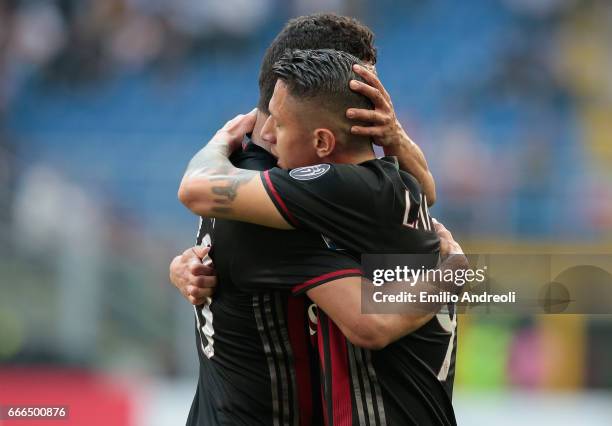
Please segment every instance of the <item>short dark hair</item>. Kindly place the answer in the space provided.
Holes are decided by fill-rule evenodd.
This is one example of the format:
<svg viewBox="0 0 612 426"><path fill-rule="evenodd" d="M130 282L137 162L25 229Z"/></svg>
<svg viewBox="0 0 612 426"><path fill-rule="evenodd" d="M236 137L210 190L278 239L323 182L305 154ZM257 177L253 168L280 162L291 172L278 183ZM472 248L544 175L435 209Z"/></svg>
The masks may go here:
<svg viewBox="0 0 612 426"><path fill-rule="evenodd" d="M272 96L277 78L272 71L272 67L288 49L332 49L347 52L365 62L376 64L377 52L373 44L375 37L369 28L353 18L328 13L303 16L290 20L269 46L263 58L260 70L259 79L260 96L257 108L267 113L269 102Z"/></svg>
<svg viewBox="0 0 612 426"><path fill-rule="evenodd" d="M364 65L359 59L349 53L330 49L320 49L316 50L294 50L288 51L273 65L273 75L285 83L289 94L296 99L316 102L317 106L334 115L345 124L347 134L352 123L345 115L347 108L374 109L372 101L367 97L352 90L349 85L350 81L354 79L364 82L362 78L353 71L353 64ZM357 148L361 139L353 136L351 147ZM362 141L367 143L371 146L368 138Z"/></svg>

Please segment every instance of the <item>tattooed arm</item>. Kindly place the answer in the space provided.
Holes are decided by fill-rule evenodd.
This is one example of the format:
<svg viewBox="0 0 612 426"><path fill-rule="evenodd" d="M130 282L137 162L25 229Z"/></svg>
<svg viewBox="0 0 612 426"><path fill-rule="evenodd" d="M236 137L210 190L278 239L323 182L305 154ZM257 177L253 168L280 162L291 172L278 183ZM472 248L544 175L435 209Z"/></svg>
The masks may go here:
<svg viewBox="0 0 612 426"><path fill-rule="evenodd" d="M181 202L194 213L198 215L226 219L240 220L281 229L292 229L278 211L269 197L257 172L234 167L229 160L229 156L241 143L245 134L252 131L256 120L256 114L254 110L246 115L240 115L227 123L213 138L208 144L193 157L188 166L180 186L178 195Z"/></svg>

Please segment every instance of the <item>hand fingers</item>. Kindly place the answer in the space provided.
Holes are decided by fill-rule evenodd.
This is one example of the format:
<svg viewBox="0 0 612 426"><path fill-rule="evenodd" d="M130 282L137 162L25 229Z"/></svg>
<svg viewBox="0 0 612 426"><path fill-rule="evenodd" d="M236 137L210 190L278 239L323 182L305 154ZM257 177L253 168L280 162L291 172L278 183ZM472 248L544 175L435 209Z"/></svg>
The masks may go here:
<svg viewBox="0 0 612 426"><path fill-rule="evenodd" d="M437 234L440 239L440 252L443 257L449 254L463 254L463 251L461 247L454 239L451 232L441 223L434 218L432 218L435 230Z"/></svg>
<svg viewBox="0 0 612 426"><path fill-rule="evenodd" d="M245 115L240 115L239 118L235 124L236 130L240 130L240 133L245 134L249 133L253 131L257 116L257 110L255 107L252 111Z"/></svg>
<svg viewBox="0 0 612 426"><path fill-rule="evenodd" d="M189 271L192 275L201 276L208 276L215 275L215 271L212 267L205 265L201 263L193 263L189 265Z"/></svg>
<svg viewBox="0 0 612 426"><path fill-rule="evenodd" d="M372 71L362 66L355 64L353 67L354 72L360 76L371 86L379 90L383 96L386 100L390 101L390 97L388 93L380 81L377 75Z"/></svg>
<svg viewBox="0 0 612 426"><path fill-rule="evenodd" d="M175 277L175 273L178 268L179 263L183 260L181 255L174 257L169 266L169 275L170 281L174 284L175 284L173 278Z"/></svg>
<svg viewBox="0 0 612 426"><path fill-rule="evenodd" d="M247 114L240 114L230 120L223 126L223 130L230 132L236 132L244 134L252 132L256 121L257 115L257 108L255 108Z"/></svg>
<svg viewBox="0 0 612 426"><path fill-rule="evenodd" d="M370 124L383 125L389 124L388 115L375 110L357 109L352 108L347 110L347 117L353 120L365 122Z"/></svg>
<svg viewBox="0 0 612 426"><path fill-rule="evenodd" d="M222 128L222 129L227 130L234 127L238 121L244 117L244 115L242 114L238 114L238 115L234 117L225 123L225 124Z"/></svg>
<svg viewBox="0 0 612 426"><path fill-rule="evenodd" d="M440 238L440 255L442 258L443 259L447 257L450 253L450 245L448 241L442 238L441 240Z"/></svg>
<svg viewBox="0 0 612 426"><path fill-rule="evenodd" d="M350 87L354 92L359 93L369 98L373 102L375 109L381 109L387 111L390 109L387 101L384 97L380 90L365 83L361 82L357 80L351 80Z"/></svg>
<svg viewBox="0 0 612 426"><path fill-rule="evenodd" d="M182 263L187 265L192 264L201 264L202 262L202 258L200 258L191 248L184 252L181 257L181 261Z"/></svg>
<svg viewBox="0 0 612 426"><path fill-rule="evenodd" d="M227 122L225 126L224 127L235 125L242 122L246 120L247 121L256 119L257 113L257 108L255 108L249 112L245 114L239 114Z"/></svg>
<svg viewBox="0 0 612 426"><path fill-rule="evenodd" d="M197 268L197 265L204 265L207 267L212 267L212 261L208 255L210 251L211 247L195 246L184 251L181 257L181 262L182 262L188 265L188 269L192 265Z"/></svg>
<svg viewBox="0 0 612 426"><path fill-rule="evenodd" d="M189 284L183 288L183 294L191 303L195 305L204 303L207 297L212 297L215 291L217 284L217 278L214 276L207 276L205 277L198 277L190 280Z"/></svg>
<svg viewBox="0 0 612 426"><path fill-rule="evenodd" d="M435 219L433 219L434 228L440 239L441 240L448 240L448 243L452 244L456 244L455 240L453 238L453 234L443 225Z"/></svg>
<svg viewBox="0 0 612 426"><path fill-rule="evenodd" d="M452 242L454 241L451 233L447 229L442 226L441 228L436 228L436 232L439 237L439 238L443 238L448 240Z"/></svg>
<svg viewBox="0 0 612 426"><path fill-rule="evenodd" d="M213 296L214 292L214 288L206 288L188 287L186 290L187 294L185 295L187 299L191 304L195 305L199 305L205 303L207 298Z"/></svg>
<svg viewBox="0 0 612 426"><path fill-rule="evenodd" d="M433 221L435 232L439 235L444 234L447 238L452 239L452 235L450 231L441 223L439 222L434 218L432 218L432 223Z"/></svg>
<svg viewBox="0 0 612 426"><path fill-rule="evenodd" d="M451 251L450 249L451 254L459 254L463 255L464 254L463 250L459 244L457 242L453 241L453 242L451 245Z"/></svg>
<svg viewBox="0 0 612 426"><path fill-rule="evenodd" d="M200 259L203 259L205 255L209 253L211 247L207 246L195 246L191 248L192 252Z"/></svg>
<svg viewBox="0 0 612 426"><path fill-rule="evenodd" d="M382 138L384 135L384 127L377 126L375 127L353 126L351 128L351 133L356 135L373 137L374 138Z"/></svg>
<svg viewBox="0 0 612 426"><path fill-rule="evenodd" d="M186 290L192 287L202 289L208 288L212 288L217 287L218 281L216 276L191 276L185 284L184 287Z"/></svg>

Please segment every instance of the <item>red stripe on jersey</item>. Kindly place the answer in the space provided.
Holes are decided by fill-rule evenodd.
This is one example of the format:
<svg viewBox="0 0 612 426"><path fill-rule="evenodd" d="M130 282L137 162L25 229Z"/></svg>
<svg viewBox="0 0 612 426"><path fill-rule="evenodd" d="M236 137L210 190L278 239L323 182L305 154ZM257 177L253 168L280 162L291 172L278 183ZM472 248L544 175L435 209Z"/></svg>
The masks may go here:
<svg viewBox="0 0 612 426"><path fill-rule="evenodd" d="M323 311L317 312L317 330L316 337L317 342L316 347L319 354L319 362L321 373L321 401L324 424L326 426L330 425L329 417L331 413L328 412L328 401L326 400L327 394L326 389L329 375L332 371L328 371L326 366L327 356L326 348L328 348L324 338L324 333L322 329L325 325L324 322L327 317Z"/></svg>
<svg viewBox="0 0 612 426"><path fill-rule="evenodd" d="M282 199L273 184L269 175L269 170L263 171L265 181L277 202L291 223L293 225L297 227L298 223L297 221L290 212Z"/></svg>
<svg viewBox="0 0 612 426"><path fill-rule="evenodd" d="M353 269L345 269L327 273L311 279L303 283L297 285L292 288L292 293L297 293L303 289L326 280L337 278L344 275L362 275L362 270L355 268Z"/></svg>
<svg viewBox="0 0 612 426"><path fill-rule="evenodd" d="M301 426L312 425L313 406L312 393L311 372L308 347L308 339L305 329L305 306L303 297L289 297L287 310L288 324L288 333L293 353L294 367L296 374L300 422Z"/></svg>
<svg viewBox="0 0 612 426"><path fill-rule="evenodd" d="M350 383L350 375L347 350L346 339L342 333L328 316L329 342L331 361L331 372L332 386L333 411L332 416L334 426L352 426L352 403Z"/></svg>

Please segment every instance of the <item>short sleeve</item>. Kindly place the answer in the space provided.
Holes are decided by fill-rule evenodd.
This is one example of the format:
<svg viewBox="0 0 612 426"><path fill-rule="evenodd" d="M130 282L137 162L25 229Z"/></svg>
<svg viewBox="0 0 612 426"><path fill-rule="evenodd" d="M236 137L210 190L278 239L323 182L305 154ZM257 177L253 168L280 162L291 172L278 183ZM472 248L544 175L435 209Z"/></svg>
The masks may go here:
<svg viewBox="0 0 612 426"><path fill-rule="evenodd" d="M314 231L324 235L330 246L358 253L424 253L438 250L439 241L431 226L425 226L424 218L428 216L426 205L421 202L421 194L419 186L411 176L400 172L394 164L384 160L369 160L359 164L322 164L294 169L289 171L275 168L260 173L263 183L270 198L284 218L296 228Z"/></svg>
<svg viewBox="0 0 612 426"><path fill-rule="evenodd" d="M388 224L391 210L394 203L394 192L381 189L388 183L371 171L358 165L338 164L321 164L313 166L297 168L289 171L275 168L261 173L261 177L267 192L278 210L288 222L297 228L307 229L322 233L337 242L355 240L350 236L365 229L372 230ZM389 206L381 210L380 206Z"/></svg>

